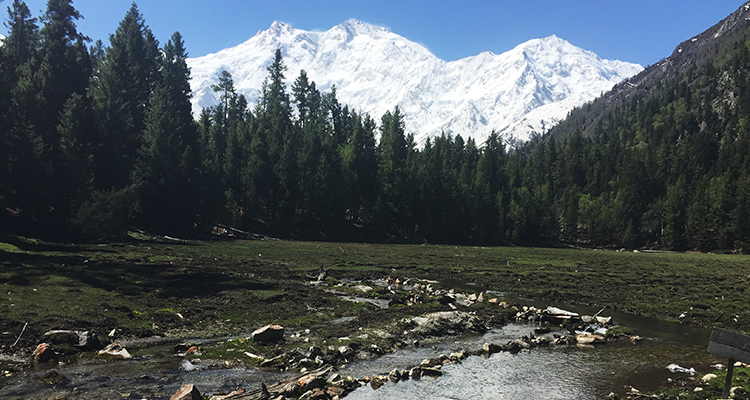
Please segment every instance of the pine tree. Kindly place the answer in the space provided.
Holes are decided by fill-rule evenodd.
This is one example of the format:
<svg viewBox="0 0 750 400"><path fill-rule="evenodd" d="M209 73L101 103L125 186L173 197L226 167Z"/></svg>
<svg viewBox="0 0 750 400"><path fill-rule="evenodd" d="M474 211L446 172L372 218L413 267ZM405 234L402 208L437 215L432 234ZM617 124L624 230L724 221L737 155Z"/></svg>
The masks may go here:
<svg viewBox="0 0 750 400"><path fill-rule="evenodd" d="M381 120L381 137L378 147L378 185L379 191L376 206L376 218L381 227L385 229L399 229L403 232L405 222L406 188L407 180L406 161L408 153L403 117L399 108L397 106L392 112L386 111Z"/></svg>
<svg viewBox="0 0 750 400"><path fill-rule="evenodd" d="M0 44L0 209L13 209L24 202L18 202L19 187L27 185L32 175L29 170L33 138L27 134L34 132L27 128L31 123L27 117L27 110L25 106L33 106L35 101L29 101L30 104L19 104L21 99L15 98L14 94L20 91L17 87L19 83L19 68L24 67L26 78L24 84L29 86L32 66L28 64L34 60L40 46L39 34L36 18L32 18L28 8L24 1L14 0L12 5L8 8L8 21L5 25L10 33ZM26 98L30 99L36 97L32 95ZM5 222L6 227L11 222Z"/></svg>
<svg viewBox="0 0 750 400"><path fill-rule="evenodd" d="M181 35L176 32L164 47L161 65L161 77L150 99L145 122L146 126L133 179L140 195L140 224L154 230L183 232L192 228L196 222L197 206L196 197L198 193L197 160L197 132L192 120L189 82L190 74L186 63L187 55Z"/></svg>
<svg viewBox="0 0 750 400"><path fill-rule="evenodd" d="M134 3L114 33L110 38L110 45L106 50L106 55L99 63L90 91L99 124L99 136L94 154L96 185L99 189L120 188L129 184L132 170L141 142L141 135L145 127L145 111L156 81L158 72L159 54L157 43Z"/></svg>

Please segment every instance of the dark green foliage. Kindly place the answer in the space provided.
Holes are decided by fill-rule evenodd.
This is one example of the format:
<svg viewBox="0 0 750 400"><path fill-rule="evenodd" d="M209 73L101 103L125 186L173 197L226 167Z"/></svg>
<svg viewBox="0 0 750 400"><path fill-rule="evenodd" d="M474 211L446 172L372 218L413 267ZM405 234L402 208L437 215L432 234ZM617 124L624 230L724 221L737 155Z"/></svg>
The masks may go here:
<svg viewBox="0 0 750 400"><path fill-rule="evenodd" d="M398 106L382 115L380 123L339 103L335 87L322 93L302 70L289 89L281 49L274 52L258 104L252 106L235 88L231 73L223 71L215 88L221 102L192 119L187 52L178 32L161 49L134 3L105 48L101 41L88 49L74 22L81 17L69 0L50 0L40 30L23 1L15 0L9 9L9 34L0 50L0 216L3 228L28 234L100 240L116 239L131 226L164 233L208 232L218 224L290 237L482 244L540 244L565 243L610 247L749 251L750 240L750 41L733 31L716 40L710 53L683 43L685 50L599 99L579 108L550 132L508 152L502 137L492 131L484 144L445 134L416 143Z"/></svg>
<svg viewBox="0 0 750 400"><path fill-rule="evenodd" d="M72 220L72 224L78 234L78 238L91 242L108 242L123 239L126 235L131 216L132 205L135 200L135 193L131 186L120 190L96 191L91 194L91 198L83 203Z"/></svg>
<svg viewBox="0 0 750 400"><path fill-rule="evenodd" d="M110 36L110 44L104 56L99 62L89 91L96 113L99 129L94 152L96 187L102 189L125 187L129 182L132 169L136 159L142 133L145 127L145 114L149 99L157 82L160 57L156 41L134 3L114 34Z"/></svg>
<svg viewBox="0 0 750 400"><path fill-rule="evenodd" d="M161 78L151 96L145 117L145 128L133 179L140 195L138 215L140 225L156 231L181 232L191 229L196 222L198 183L198 133L192 119L190 99L189 72L186 62L187 56L180 34L176 32L164 47L160 68Z"/></svg>

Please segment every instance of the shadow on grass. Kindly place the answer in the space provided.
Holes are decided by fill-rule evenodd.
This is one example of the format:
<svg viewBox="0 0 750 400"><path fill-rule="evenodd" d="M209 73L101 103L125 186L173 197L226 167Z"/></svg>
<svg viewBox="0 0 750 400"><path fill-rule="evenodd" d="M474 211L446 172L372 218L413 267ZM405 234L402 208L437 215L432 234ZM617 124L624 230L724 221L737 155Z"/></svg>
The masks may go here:
<svg viewBox="0 0 750 400"><path fill-rule="evenodd" d="M224 291L240 290L253 291L277 290L278 286L247 277L238 276L218 267L194 265L189 266L158 263L104 262L89 262L85 257L77 255L60 255L62 256L22 253L8 253L0 252L0 282L20 286L25 286L39 283L46 277L56 275L96 289L119 293L129 296L153 295L164 298L168 297L187 298L212 296Z"/></svg>
<svg viewBox="0 0 750 400"><path fill-rule="evenodd" d="M104 290L117 292L130 296L136 296L151 294L164 298L168 297L187 298L212 296L224 291L241 290L253 291L268 290L276 290L277 286L245 278L241 278L217 271L198 270L194 268L186 271L185 267L161 264L141 264L124 266L110 263L89 265L84 268L76 268L63 273L68 277L79 281L84 284Z"/></svg>
<svg viewBox="0 0 750 400"><path fill-rule="evenodd" d="M11 244L21 250L28 252L59 252L78 253L84 250L83 248L77 245L68 244L52 243L30 240L18 236L2 233L0 233L0 242ZM0 257L4 257L4 253L0 251Z"/></svg>

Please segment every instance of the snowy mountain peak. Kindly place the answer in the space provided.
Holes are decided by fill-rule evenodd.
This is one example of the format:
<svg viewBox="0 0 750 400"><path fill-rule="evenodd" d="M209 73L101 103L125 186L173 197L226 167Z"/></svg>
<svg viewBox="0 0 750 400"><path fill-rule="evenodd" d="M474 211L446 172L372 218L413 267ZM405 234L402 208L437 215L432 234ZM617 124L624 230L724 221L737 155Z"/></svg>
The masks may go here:
<svg viewBox="0 0 750 400"><path fill-rule="evenodd" d="M333 28L334 29L341 29L347 32L350 38L357 36L363 35L373 37L378 37L389 31L385 28L373 25L355 19L351 19Z"/></svg>
<svg viewBox="0 0 750 400"><path fill-rule="evenodd" d="M192 70L193 110L197 116L202 108L217 104L218 100L210 85L216 83L222 68L232 73L238 91L246 96L251 104L259 99L260 89L276 49L280 48L288 69L285 77L290 85L303 68L321 91L336 85L338 100L355 110L368 113L377 120L387 111L398 105L405 115L406 127L422 143L426 137L446 133L474 138L479 144L495 129L510 144L526 141L535 134L542 134L567 115L572 108L595 98L618 82L641 71L642 66L618 61L602 60L592 52L581 49L554 35L545 38L530 40L503 54L485 52L473 57L447 62L436 57L424 47L384 28L353 19L322 32L312 32L296 29L286 23L275 21L268 30L258 32L254 37L236 47L205 56L187 60Z"/></svg>

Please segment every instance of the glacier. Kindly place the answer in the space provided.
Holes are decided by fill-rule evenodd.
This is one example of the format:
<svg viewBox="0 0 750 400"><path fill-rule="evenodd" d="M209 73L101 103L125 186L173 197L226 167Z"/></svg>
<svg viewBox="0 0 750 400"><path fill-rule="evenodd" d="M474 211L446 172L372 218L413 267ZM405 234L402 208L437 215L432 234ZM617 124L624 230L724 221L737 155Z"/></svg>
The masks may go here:
<svg viewBox="0 0 750 400"><path fill-rule="evenodd" d="M545 132L566 116L570 110L591 100L610 90L615 84L642 71L643 67L637 64L605 59L555 36L530 40L500 55L489 52L453 61L443 61L426 48L384 28L355 20L350 20L323 32L304 31L277 21L242 44L205 56L187 59L191 74L192 104L195 117L204 108L218 104L218 95L211 89L224 69L232 74L237 91L245 95L251 105L256 103L276 48L281 49L287 70L286 79L289 87L303 69L321 92L335 86L339 102L361 113L367 113L377 120L387 111L399 106L405 117L406 131L414 135L418 144L424 143L425 139L442 133L474 139L480 145L492 131L499 133L506 144L517 145Z"/></svg>

